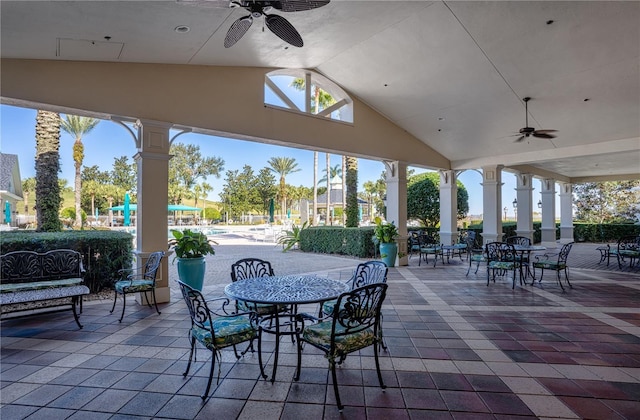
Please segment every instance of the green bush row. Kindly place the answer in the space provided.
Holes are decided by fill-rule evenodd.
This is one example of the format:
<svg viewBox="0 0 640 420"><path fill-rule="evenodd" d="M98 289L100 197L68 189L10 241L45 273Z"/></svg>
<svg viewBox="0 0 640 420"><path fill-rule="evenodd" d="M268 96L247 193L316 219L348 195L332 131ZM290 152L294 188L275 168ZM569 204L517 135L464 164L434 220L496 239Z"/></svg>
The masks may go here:
<svg viewBox="0 0 640 420"><path fill-rule="evenodd" d="M312 252L330 254L348 255L360 258L374 258L376 245L373 240L373 227L352 228L332 227L312 227L301 231L299 249L305 252ZM608 242L616 242L620 237L640 235L640 225L628 224L601 224L579 223L575 222L574 227L574 241L579 242L591 242L595 243ZM469 225L467 231L476 231L476 247L482 247L482 224ZM503 224L503 237L517 236L515 222L508 222ZM533 243L541 243L541 222L533 222ZM439 234L439 228L417 228L411 227L407 231L418 230L427 231L437 239ZM560 224L556 223L556 239L560 239Z"/></svg>
<svg viewBox="0 0 640 420"><path fill-rule="evenodd" d="M132 235L124 232L91 230L82 231L45 232L23 231L3 232L0 236L0 249L3 254L14 251L29 251L44 252L56 249L71 249L80 252L83 256L83 264L86 271L85 282L93 294L105 288L112 288L114 282L118 280L117 271L123 268L132 268L132 252L133 248Z"/></svg>
<svg viewBox="0 0 640 420"><path fill-rule="evenodd" d="M374 227L353 228L333 227L312 227L300 231L300 241L299 246L302 251L330 254L350 255L360 258L366 258L374 256L375 248L373 238Z"/></svg>

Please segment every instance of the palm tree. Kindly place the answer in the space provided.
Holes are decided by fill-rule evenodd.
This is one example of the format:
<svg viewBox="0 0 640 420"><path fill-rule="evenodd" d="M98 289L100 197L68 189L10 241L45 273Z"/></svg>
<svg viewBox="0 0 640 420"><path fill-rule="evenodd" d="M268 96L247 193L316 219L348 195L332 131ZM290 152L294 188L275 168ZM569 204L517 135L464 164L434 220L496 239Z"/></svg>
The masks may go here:
<svg viewBox="0 0 640 420"><path fill-rule="evenodd" d="M312 88L313 92L313 96L310 103L306 105L311 108L309 112L313 114L317 114L322 110L332 105L336 102L332 95L322 89L317 85L313 85ZM317 188L318 182L323 182L317 180L318 164L318 152L314 150L314 182L313 205L313 220L311 224L314 225L317 217ZM306 86L306 81L302 78L297 78L292 81L291 86L300 91L305 90ZM328 213L328 205L327 207L327 215Z"/></svg>
<svg viewBox="0 0 640 420"><path fill-rule="evenodd" d="M334 177L339 176L337 177L342 177L343 171L342 172L341 164L337 164L330 168L328 163L327 167L329 168L329 181L331 181ZM320 185L327 182L327 168L323 169L324 174L322 178L318 181L318 185Z"/></svg>
<svg viewBox="0 0 640 420"><path fill-rule="evenodd" d="M359 217L357 191L357 183L358 161L356 157L349 156L345 158L345 176L342 178L346 180L345 207L346 219L345 226L350 227L358 227Z"/></svg>
<svg viewBox="0 0 640 420"><path fill-rule="evenodd" d="M333 226L333 219L330 214L331 189L330 179L331 179L330 175L331 171L330 162L330 155L328 152L326 155L326 182L327 186L326 195L326 214L325 225L328 223Z"/></svg>
<svg viewBox="0 0 640 420"><path fill-rule="evenodd" d="M59 155L60 137L60 117L58 113L54 112L38 110L36 117L36 183L35 187L37 224L37 231L53 232L62 230L62 225L59 216L61 201L58 179L58 173L60 169Z"/></svg>
<svg viewBox="0 0 640 420"><path fill-rule="evenodd" d="M103 185L99 183L94 180L88 180L85 184L82 191L89 195L91 199L91 215L95 217L95 197L99 195L103 189Z"/></svg>
<svg viewBox="0 0 640 420"><path fill-rule="evenodd" d="M29 216L29 198L30 194L34 192L36 187L36 181L34 177L23 179L22 184L23 197L24 203L25 213Z"/></svg>
<svg viewBox="0 0 640 420"><path fill-rule="evenodd" d="M267 162L272 171L280 175L279 190L278 196L279 195L281 202L281 219L286 212L286 183L285 179L287 175L295 172L300 171L294 158L284 157L273 157Z"/></svg>
<svg viewBox="0 0 640 420"><path fill-rule="evenodd" d="M317 206L318 184L318 152L314 150L314 164L313 175L314 179L313 184L313 217L311 225L315 225L317 220Z"/></svg>
<svg viewBox="0 0 640 420"><path fill-rule="evenodd" d="M86 134L93 130L100 121L95 118L66 115L66 119L61 121L61 128L69 134L75 137L75 141L73 147L73 157L75 168L75 178L74 182L75 194L75 227L82 227L81 206L81 170L84 157L84 147L82 143L82 137Z"/></svg>

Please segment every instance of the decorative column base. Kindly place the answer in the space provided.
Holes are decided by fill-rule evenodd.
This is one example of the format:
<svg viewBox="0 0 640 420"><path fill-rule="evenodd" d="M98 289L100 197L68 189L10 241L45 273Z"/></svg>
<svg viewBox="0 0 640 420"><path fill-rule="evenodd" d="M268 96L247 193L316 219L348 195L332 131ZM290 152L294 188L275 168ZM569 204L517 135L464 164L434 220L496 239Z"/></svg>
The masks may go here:
<svg viewBox="0 0 640 420"><path fill-rule="evenodd" d="M574 228L573 226L563 227L561 225L560 230L561 235L560 239L560 243L563 244L574 242Z"/></svg>
<svg viewBox="0 0 640 420"><path fill-rule="evenodd" d="M490 242L494 242L501 241L502 235L503 234L498 234L488 233L482 232L481 235L483 239L483 244L489 243Z"/></svg>
<svg viewBox="0 0 640 420"><path fill-rule="evenodd" d="M556 248L557 246L556 235L556 229L554 228L541 228L541 236L542 238L541 245L544 246L548 248Z"/></svg>

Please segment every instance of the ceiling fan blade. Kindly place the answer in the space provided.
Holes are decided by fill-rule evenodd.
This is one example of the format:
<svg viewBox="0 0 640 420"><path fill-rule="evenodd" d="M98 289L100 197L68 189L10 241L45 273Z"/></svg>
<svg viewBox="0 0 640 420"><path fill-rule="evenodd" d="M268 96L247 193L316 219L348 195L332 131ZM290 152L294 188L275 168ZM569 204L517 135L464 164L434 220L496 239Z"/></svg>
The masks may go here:
<svg viewBox="0 0 640 420"><path fill-rule="evenodd" d="M539 131L537 131L532 134L535 137L539 138L552 139L556 137L557 136L550 134L542 133Z"/></svg>
<svg viewBox="0 0 640 420"><path fill-rule="evenodd" d="M251 15L247 15L238 19L232 24L227 33L225 37L224 44L224 48L229 48L239 41L245 34L251 26L253 22Z"/></svg>
<svg viewBox="0 0 640 420"><path fill-rule="evenodd" d="M282 0L280 1L274 1L270 2L271 6L276 9L285 12L293 12L310 10L324 6L328 4L331 0Z"/></svg>
<svg viewBox="0 0 640 420"><path fill-rule="evenodd" d="M277 36L281 39L290 44L297 47L302 47L304 44L300 35L290 22L284 18L278 15L265 15L266 26Z"/></svg>
<svg viewBox="0 0 640 420"><path fill-rule="evenodd" d="M539 130L535 130L536 133L540 133L547 134L556 132L559 130L547 129L543 129Z"/></svg>
<svg viewBox="0 0 640 420"><path fill-rule="evenodd" d="M525 138L524 134L523 136L521 136L513 142L516 142L514 143L520 142Z"/></svg>

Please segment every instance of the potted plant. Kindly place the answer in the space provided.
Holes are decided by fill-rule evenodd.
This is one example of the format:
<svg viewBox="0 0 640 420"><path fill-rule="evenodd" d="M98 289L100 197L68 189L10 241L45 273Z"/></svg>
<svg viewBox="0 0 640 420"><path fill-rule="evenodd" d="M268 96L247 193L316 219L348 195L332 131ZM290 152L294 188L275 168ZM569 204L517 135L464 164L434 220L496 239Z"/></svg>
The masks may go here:
<svg viewBox="0 0 640 420"><path fill-rule="evenodd" d="M214 255L215 251L212 245L217 243L211 240L203 233L186 229L183 231L175 230L171 230L174 237L170 242L175 254L174 261L177 260L177 268L180 281L187 284L193 288L201 291L203 286L205 270L205 261L204 257L209 254Z"/></svg>
<svg viewBox="0 0 640 420"><path fill-rule="evenodd" d="M396 258L398 254L398 249L396 241L399 234L396 226L392 223L383 222L380 217L376 217L375 220L376 225L374 229L374 236L379 245L380 253L382 261L389 267L394 267Z"/></svg>

